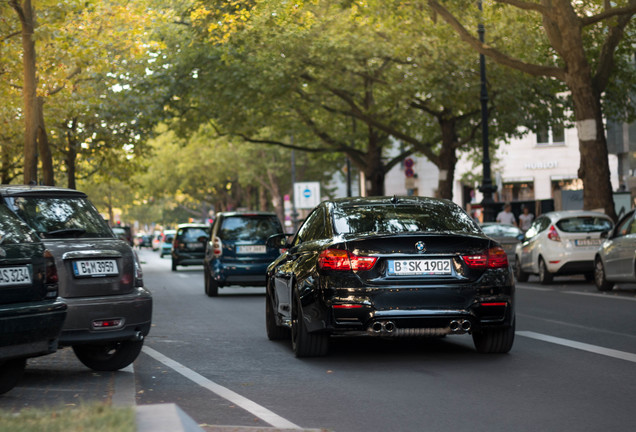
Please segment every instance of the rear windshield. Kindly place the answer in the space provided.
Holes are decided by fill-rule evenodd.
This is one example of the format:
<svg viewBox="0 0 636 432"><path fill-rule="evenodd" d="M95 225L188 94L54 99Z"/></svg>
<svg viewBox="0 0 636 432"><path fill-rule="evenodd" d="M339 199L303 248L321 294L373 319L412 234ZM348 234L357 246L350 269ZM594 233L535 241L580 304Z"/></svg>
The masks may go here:
<svg viewBox="0 0 636 432"><path fill-rule="evenodd" d="M207 240L207 232L205 228L193 227L183 228L179 229L177 233L177 237L180 241L185 242L199 242L201 237L205 237Z"/></svg>
<svg viewBox="0 0 636 432"><path fill-rule="evenodd" d="M561 231L569 233L581 233L598 232L609 231L613 225L611 221L602 217L586 216L588 217L577 217L565 218L557 222L557 226Z"/></svg>
<svg viewBox="0 0 636 432"><path fill-rule="evenodd" d="M8 208L3 205L0 205L0 244L7 244L28 243L39 242L39 239L33 230L32 230L22 221L11 212Z"/></svg>
<svg viewBox="0 0 636 432"><path fill-rule="evenodd" d="M105 221L88 199L81 197L66 197L62 198L44 197L15 197L8 199L10 205L17 215L21 218L43 238L85 237L90 238L113 238L113 233Z"/></svg>
<svg viewBox="0 0 636 432"><path fill-rule="evenodd" d="M230 216L223 219L218 235L223 241L252 241L265 242L267 238L275 234L283 233L282 227L278 219L275 215L256 215L244 216L240 215L238 216Z"/></svg>
<svg viewBox="0 0 636 432"><path fill-rule="evenodd" d="M370 206L359 205L353 206L335 207L333 214L335 231L339 234L384 233L421 232L458 232L476 234L481 232L476 223L459 207L445 203L430 203L422 206L411 205L393 206L394 205Z"/></svg>

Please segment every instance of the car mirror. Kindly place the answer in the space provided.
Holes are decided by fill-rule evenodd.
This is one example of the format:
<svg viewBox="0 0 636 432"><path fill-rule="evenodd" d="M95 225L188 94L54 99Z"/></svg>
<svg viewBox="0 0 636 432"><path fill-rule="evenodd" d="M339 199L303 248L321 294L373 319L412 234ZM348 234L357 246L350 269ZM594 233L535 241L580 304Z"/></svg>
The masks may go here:
<svg viewBox="0 0 636 432"><path fill-rule="evenodd" d="M206 236L201 236L197 238L197 241L203 243L207 242L208 241L208 237Z"/></svg>
<svg viewBox="0 0 636 432"><path fill-rule="evenodd" d="M288 248L287 241L287 235L283 233L278 233L280 234L275 234L267 238L266 243L267 247L274 248Z"/></svg>
<svg viewBox="0 0 636 432"><path fill-rule="evenodd" d="M600 234L600 238L609 238L610 232L610 231L605 230L607 231L602 231Z"/></svg>

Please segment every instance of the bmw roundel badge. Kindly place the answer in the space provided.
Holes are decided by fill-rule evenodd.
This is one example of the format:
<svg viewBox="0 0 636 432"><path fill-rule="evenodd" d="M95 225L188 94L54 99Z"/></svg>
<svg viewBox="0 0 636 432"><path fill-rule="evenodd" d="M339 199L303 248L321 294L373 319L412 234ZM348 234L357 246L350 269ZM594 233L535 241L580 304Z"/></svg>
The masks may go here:
<svg viewBox="0 0 636 432"><path fill-rule="evenodd" d="M426 250L426 246L424 242L422 241L417 241L415 245L417 251L420 252L425 252Z"/></svg>

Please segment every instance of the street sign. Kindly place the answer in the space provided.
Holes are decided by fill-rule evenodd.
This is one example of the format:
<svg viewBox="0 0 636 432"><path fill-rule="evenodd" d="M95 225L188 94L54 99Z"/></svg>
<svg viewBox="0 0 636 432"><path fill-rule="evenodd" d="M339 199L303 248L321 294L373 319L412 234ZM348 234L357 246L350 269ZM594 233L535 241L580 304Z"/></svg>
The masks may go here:
<svg viewBox="0 0 636 432"><path fill-rule="evenodd" d="M294 184L294 202L296 209L312 209L318 205L321 201L320 192L320 182L298 182Z"/></svg>

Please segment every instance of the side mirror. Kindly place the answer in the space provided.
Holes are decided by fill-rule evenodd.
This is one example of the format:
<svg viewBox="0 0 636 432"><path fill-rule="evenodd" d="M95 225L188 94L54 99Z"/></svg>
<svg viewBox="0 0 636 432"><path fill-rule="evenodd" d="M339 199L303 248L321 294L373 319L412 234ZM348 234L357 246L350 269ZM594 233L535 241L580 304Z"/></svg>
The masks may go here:
<svg viewBox="0 0 636 432"><path fill-rule="evenodd" d="M609 238L610 232L610 231L605 230L607 231L602 231L600 234L600 238L607 239L605 238Z"/></svg>
<svg viewBox="0 0 636 432"><path fill-rule="evenodd" d="M267 238L266 242L266 246L270 248L284 249L290 247L287 243L287 234L281 233L277 234L275 234Z"/></svg>

